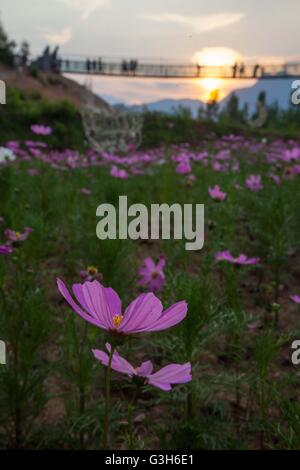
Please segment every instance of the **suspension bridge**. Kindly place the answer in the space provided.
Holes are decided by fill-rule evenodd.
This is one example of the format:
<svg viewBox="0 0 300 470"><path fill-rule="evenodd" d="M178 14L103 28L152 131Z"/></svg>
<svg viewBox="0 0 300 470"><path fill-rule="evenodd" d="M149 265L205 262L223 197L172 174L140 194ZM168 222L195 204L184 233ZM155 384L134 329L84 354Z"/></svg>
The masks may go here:
<svg viewBox="0 0 300 470"><path fill-rule="evenodd" d="M207 78L230 79L271 79L294 78L300 77L300 63L273 64L240 64L216 66L184 64L162 63L141 63L136 60L121 61L85 58L78 59L63 57L58 60L58 68L61 73L76 74L85 74L114 77L148 78L167 79L184 79Z"/></svg>

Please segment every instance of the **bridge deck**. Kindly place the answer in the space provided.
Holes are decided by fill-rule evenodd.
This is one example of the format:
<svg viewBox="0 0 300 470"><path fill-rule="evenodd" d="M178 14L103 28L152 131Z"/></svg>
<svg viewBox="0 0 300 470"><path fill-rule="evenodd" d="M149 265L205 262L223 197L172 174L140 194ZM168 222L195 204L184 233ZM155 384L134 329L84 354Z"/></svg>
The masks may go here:
<svg viewBox="0 0 300 470"><path fill-rule="evenodd" d="M92 75L145 78L173 78L182 79L205 78L236 79L256 79L260 78L269 79L291 78L300 77L300 63L293 63L278 65L262 65L258 64L254 65L245 65L243 69L238 66L207 66L166 64L152 64L133 62L131 65L130 62L112 62L97 60L77 60L64 58L59 61L59 68L62 73L79 74L90 74Z"/></svg>

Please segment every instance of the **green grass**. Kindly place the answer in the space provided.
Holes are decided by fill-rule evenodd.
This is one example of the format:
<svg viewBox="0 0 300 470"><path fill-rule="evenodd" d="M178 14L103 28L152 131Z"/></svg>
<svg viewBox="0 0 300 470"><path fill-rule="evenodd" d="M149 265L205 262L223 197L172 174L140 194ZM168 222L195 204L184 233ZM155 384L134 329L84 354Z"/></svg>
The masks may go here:
<svg viewBox="0 0 300 470"><path fill-rule="evenodd" d="M191 188L187 188L171 163L155 169L155 175L145 175L122 181L111 178L106 168L92 168L59 172L42 163L29 163L40 172L34 177L27 175L28 162L0 168L1 213L7 226L21 231L25 225L33 228L32 234L12 256L0 259L1 299L0 331L8 346L8 365L0 367L0 442L2 447L35 448L100 448L103 408L103 369L92 359L91 348L104 346L104 334L75 316L62 302L55 285L56 276L62 277L69 284L79 281L79 271L89 265L95 265L103 275L103 282L118 291L126 306L140 291L136 284L138 268L145 257L163 253L167 256L166 282L162 296L164 306L185 298L189 304L189 315L181 325L169 331L134 340L122 348L124 355L135 364L139 363L137 355L152 359L158 367L168 362L193 362L193 383L175 388L169 395L149 387L137 390L137 400L130 404L135 385L126 379L121 381L113 375L113 445L131 448L206 448L210 449L267 448L297 448L297 401L289 402L286 381L296 379L296 370L290 365L282 366L285 344L299 332L299 319L295 306L288 302L289 283L295 284L294 258L299 251L299 179L284 182L278 189L270 181L262 192L237 191L232 188L232 175L215 172L202 166L194 167L197 180ZM96 207L105 201L116 204L121 194L128 194L128 203L140 202L148 206L152 202L204 203L206 207L206 241L202 252L186 252L182 241L162 241L149 245L127 240L102 242L96 238ZM223 249L260 256L264 263L257 269L214 264L214 252ZM206 187L218 182L228 194L228 200L222 205L209 200ZM243 185L247 174L265 171L259 159L253 163L246 161L235 179ZM278 329L274 323L271 305L275 300L282 304ZM127 414L133 405L133 417L143 416L130 431ZM87 197L79 193L82 187L91 188L92 195ZM209 228L209 219L215 222L214 228ZM258 322L262 329L250 327Z"/></svg>

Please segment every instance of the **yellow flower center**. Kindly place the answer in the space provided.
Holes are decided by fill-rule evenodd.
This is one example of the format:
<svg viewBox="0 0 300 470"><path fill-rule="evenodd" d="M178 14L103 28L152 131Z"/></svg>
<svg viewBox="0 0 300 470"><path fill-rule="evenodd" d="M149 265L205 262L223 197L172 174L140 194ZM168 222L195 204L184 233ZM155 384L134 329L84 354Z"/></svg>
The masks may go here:
<svg viewBox="0 0 300 470"><path fill-rule="evenodd" d="M116 328L118 328L122 321L124 317L122 316L124 315L115 315L113 318L113 322Z"/></svg>
<svg viewBox="0 0 300 470"><path fill-rule="evenodd" d="M88 266L87 268L87 272L91 275L93 276L97 274L98 273L98 269L94 266Z"/></svg>
<svg viewBox="0 0 300 470"><path fill-rule="evenodd" d="M16 231L15 232L15 236L18 240L21 236L21 233Z"/></svg>

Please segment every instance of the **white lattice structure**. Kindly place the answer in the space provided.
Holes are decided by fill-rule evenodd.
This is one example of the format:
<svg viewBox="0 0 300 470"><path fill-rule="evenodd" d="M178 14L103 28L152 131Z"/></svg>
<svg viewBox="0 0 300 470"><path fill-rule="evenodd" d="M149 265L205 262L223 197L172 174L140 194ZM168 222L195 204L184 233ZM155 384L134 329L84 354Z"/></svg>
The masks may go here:
<svg viewBox="0 0 300 470"><path fill-rule="evenodd" d="M111 153L118 152L126 152L131 144L136 148L142 143L142 135L143 117L141 114L119 111L113 109L109 110L87 105L82 108L81 112L83 124L87 141L92 149L98 152L106 151Z"/></svg>
<svg viewBox="0 0 300 470"><path fill-rule="evenodd" d="M264 125L268 117L268 112L266 107L264 103L258 101L257 105L257 109L258 113L257 117L252 119L246 119L246 123L253 129L260 128Z"/></svg>

